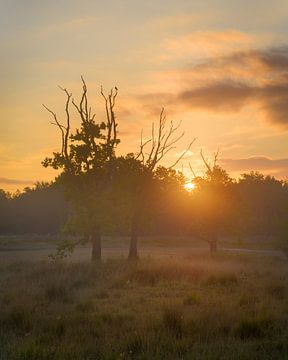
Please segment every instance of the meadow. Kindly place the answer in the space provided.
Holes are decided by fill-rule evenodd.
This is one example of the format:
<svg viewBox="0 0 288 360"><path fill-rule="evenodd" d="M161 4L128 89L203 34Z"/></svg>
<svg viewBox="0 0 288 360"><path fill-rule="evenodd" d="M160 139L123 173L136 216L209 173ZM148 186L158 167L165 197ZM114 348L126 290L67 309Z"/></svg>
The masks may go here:
<svg viewBox="0 0 288 360"><path fill-rule="evenodd" d="M251 253L247 254L220 252L212 258L206 252L189 255L144 258L137 262L129 262L123 259L106 259L102 264L95 264L85 261L57 261L32 259L23 261L3 260L0 266L0 360L81 359L252 359L288 359L288 266L286 257Z"/></svg>

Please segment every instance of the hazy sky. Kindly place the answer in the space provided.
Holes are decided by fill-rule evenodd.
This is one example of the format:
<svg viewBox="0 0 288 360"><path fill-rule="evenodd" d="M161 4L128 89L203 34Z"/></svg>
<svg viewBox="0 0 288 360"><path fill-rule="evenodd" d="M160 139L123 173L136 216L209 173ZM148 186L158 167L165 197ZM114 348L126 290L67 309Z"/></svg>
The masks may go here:
<svg viewBox="0 0 288 360"><path fill-rule="evenodd" d="M202 2L194 0L160 0L148 1L126 0L117 1L35 0L0 0L0 52L1 56L0 77L0 188L11 190L20 189L38 180L51 180L55 175L54 170L41 168L41 160L59 147L59 135L56 128L49 124L49 114L42 108L42 102L62 115L65 98L57 86L61 85L71 89L76 99L80 89L80 75L83 74L88 84L90 97L96 113L101 117L103 105L99 92L101 84L107 89L117 84L119 91L117 113L122 142L120 152L137 151L141 129L149 136L149 127L152 121L156 121L162 106L166 109L168 119L181 120L185 135L183 140L167 160L167 164L173 161L191 139L197 137L190 158L182 162L185 170L190 162L196 171L201 171L200 148L210 157L220 147L220 163L233 175L254 169L287 179L288 169L288 41L288 0L207 0Z"/></svg>

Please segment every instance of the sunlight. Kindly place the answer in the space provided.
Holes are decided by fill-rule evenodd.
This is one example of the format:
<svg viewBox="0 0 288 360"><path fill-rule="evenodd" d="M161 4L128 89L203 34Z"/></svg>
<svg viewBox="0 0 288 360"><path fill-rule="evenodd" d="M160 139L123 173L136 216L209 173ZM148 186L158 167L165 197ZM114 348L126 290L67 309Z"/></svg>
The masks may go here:
<svg viewBox="0 0 288 360"><path fill-rule="evenodd" d="M196 187L195 183L191 182L189 182L184 185L185 190L189 191L190 192L196 188Z"/></svg>

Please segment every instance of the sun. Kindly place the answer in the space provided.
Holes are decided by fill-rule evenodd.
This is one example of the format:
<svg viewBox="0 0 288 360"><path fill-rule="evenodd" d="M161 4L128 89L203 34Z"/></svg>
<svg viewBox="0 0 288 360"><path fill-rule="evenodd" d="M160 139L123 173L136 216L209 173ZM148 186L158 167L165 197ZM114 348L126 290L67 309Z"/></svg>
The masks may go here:
<svg viewBox="0 0 288 360"><path fill-rule="evenodd" d="M196 188L196 187L195 183L191 182L189 182L184 185L185 190L189 191L190 192Z"/></svg>

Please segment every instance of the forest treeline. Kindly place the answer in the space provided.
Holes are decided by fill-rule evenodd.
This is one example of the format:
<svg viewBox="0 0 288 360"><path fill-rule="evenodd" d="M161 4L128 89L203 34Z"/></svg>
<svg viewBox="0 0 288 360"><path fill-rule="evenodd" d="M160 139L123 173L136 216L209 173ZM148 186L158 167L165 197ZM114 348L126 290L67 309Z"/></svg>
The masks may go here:
<svg viewBox="0 0 288 360"><path fill-rule="evenodd" d="M0 235L6 235L29 234L37 234L41 235L56 234L60 232L68 218L69 210L69 204L65 198L63 190L60 186L55 183L46 183L37 183L32 187L26 187L22 192L18 191L13 194L0 189Z"/></svg>
<svg viewBox="0 0 288 360"><path fill-rule="evenodd" d="M185 179L182 173L162 167L158 168L153 184L147 189L146 198L141 204L143 212L139 231L140 235L160 235L193 236L208 242L212 251L216 250L218 239L229 236L240 239L251 238L287 240L288 234L288 183L256 172L244 174L237 180L230 178L226 171L216 164L203 175L194 178L195 189L188 191L184 187ZM71 234L81 234L81 224L76 222L73 208L67 198L63 187L58 180L52 183L38 183L32 188L26 187L23 192L18 192L13 195L0 189L0 234L37 234L42 235L64 233ZM110 194L110 210L106 206L102 214L102 230L104 235L130 235L132 199L128 195L124 203L122 198L117 204L117 194Z"/></svg>

